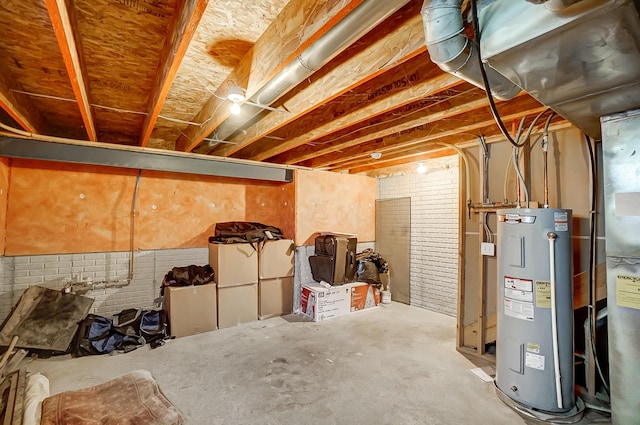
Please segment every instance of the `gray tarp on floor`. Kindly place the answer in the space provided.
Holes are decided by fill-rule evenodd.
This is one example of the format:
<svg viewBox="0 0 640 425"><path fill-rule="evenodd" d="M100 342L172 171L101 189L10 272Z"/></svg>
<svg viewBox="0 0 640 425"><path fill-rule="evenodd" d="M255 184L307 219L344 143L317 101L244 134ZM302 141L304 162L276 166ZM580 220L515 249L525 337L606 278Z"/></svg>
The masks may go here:
<svg viewBox="0 0 640 425"><path fill-rule="evenodd" d="M93 303L93 299L73 294L63 294L62 292L38 286L32 286L25 291L0 332L0 346L8 346L13 336L18 335L17 348L48 350L58 352L66 352L73 339L78 327L78 323L86 317Z"/></svg>

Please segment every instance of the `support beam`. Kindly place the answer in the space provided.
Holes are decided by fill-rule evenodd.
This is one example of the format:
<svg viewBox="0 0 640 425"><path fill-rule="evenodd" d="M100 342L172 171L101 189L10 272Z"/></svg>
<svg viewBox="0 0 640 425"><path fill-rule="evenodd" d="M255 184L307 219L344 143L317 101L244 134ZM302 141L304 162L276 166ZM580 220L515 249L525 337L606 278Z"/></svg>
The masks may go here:
<svg viewBox="0 0 640 425"><path fill-rule="evenodd" d="M89 140L93 141L97 141L95 125L88 94L88 88L86 84L83 67L76 43L73 28L65 0L45 0L49 15L71 84L82 118Z"/></svg>
<svg viewBox="0 0 640 425"><path fill-rule="evenodd" d="M229 84L235 84L246 88L246 97L250 98L287 65L293 61L309 46L323 35L365 0L328 0L320 3L315 0L291 0L235 68L191 121L201 123L201 126L188 126L176 141L176 150L190 152L231 114L229 108L225 108L227 92Z"/></svg>
<svg viewBox="0 0 640 425"><path fill-rule="evenodd" d="M221 156L230 156L275 131L310 113L329 102L388 71L389 71L424 52L425 61L429 62L424 43L424 37L419 9L414 6L405 8L387 20L384 25L379 26L355 45L345 51L343 56L347 58L328 72L319 71L319 77L299 88L295 94L285 100L284 106L291 114L271 113L232 139L236 144L215 149L212 153ZM251 151L242 152L241 158L264 159ZM364 43L370 43L366 48L362 48Z"/></svg>
<svg viewBox="0 0 640 425"><path fill-rule="evenodd" d="M213 158L209 156L174 152L137 147L126 147L118 145L68 141L60 142L46 141L29 138L8 137L0 135L0 157L21 158L124 168L163 171L179 173L239 178L280 182L293 182L293 170L282 166L266 165L249 161Z"/></svg>
<svg viewBox="0 0 640 425"><path fill-rule="evenodd" d="M139 144L143 147L147 145L162 107L192 38L208 4L208 0L187 0L181 3L181 7L177 11L167 36L160 57L158 69L150 96L147 108L147 114L143 126Z"/></svg>

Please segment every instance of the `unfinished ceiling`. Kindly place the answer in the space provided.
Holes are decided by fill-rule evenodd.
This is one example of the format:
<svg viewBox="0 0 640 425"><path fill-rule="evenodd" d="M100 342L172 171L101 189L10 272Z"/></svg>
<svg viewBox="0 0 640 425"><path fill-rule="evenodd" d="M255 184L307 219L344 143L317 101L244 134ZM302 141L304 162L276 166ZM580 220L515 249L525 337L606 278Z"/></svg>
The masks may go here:
<svg viewBox="0 0 640 425"><path fill-rule="evenodd" d="M374 175L408 164L456 152L443 144L461 144L476 141L479 136L498 137L499 131L494 123L484 91L447 73L432 63L426 50L421 14L422 0L390 2L371 0L252 0L3 0L0 4L0 107L0 123L39 135L218 156ZM524 92L512 100L498 103L498 109L509 127L527 115L529 119L546 108ZM232 86L241 86L247 99L272 108L268 109L244 104L239 116L231 116L227 95ZM365 24L351 17L362 8L383 9L369 13ZM298 79L284 85L282 76L298 63ZM554 127L569 125L562 117L555 117ZM325 57L304 57L309 51L321 51ZM265 94L268 86L278 85L280 90ZM380 160L371 158L373 151L382 153Z"/></svg>

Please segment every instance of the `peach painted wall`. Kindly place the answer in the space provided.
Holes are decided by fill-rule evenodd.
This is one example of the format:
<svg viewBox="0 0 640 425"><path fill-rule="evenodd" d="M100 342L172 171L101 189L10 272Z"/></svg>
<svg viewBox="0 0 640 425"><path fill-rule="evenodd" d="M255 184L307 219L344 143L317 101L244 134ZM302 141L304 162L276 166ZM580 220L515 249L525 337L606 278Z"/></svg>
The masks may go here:
<svg viewBox="0 0 640 425"><path fill-rule="evenodd" d="M129 250L129 227L131 202L135 180L135 171L115 168L100 168L88 166L13 159L11 168L7 218L6 255L50 254L59 253Z"/></svg>
<svg viewBox="0 0 640 425"><path fill-rule="evenodd" d="M275 226L280 228L285 238L294 239L295 233L295 183L258 183L251 185L247 185L246 196L246 220Z"/></svg>
<svg viewBox="0 0 640 425"><path fill-rule="evenodd" d="M209 236L214 235L215 222L234 221L245 221L245 199L246 185L239 180L233 179L225 179L209 176L192 175L147 171L143 171L139 187L138 204L138 218L135 224L137 245L139 249L155 249L200 247L207 246Z"/></svg>
<svg viewBox="0 0 640 425"><path fill-rule="evenodd" d="M5 249L6 227L7 199L9 184L9 159L0 157L0 255L3 255Z"/></svg>
<svg viewBox="0 0 640 425"><path fill-rule="evenodd" d="M357 233L359 241L373 241L375 237L375 212L376 180L368 177L324 172L296 170L294 183L269 183L238 179L148 171L143 171L138 189L134 249L144 250L174 248L205 247L217 221L255 221L279 227L287 238L295 239L297 245L311 244L317 232L326 231ZM138 170L16 159L11 161L0 159L0 185L8 186L5 214L0 196L0 226L7 231L3 248L5 255L27 255L119 251L130 250L131 209Z"/></svg>
<svg viewBox="0 0 640 425"><path fill-rule="evenodd" d="M89 252L126 251L130 249L131 210L137 170L28 160L12 160L10 171L8 208L7 210L5 255L27 255ZM293 235L291 212L266 214L254 207L252 213L247 214L246 191L256 183L247 180L147 171L143 170L138 191L135 227L135 248L143 250L169 248L205 247L217 221L263 221L281 228ZM292 190L275 187L267 188L278 195L268 196L270 202L284 202L287 196L293 199ZM0 170L7 170L6 161Z"/></svg>
<svg viewBox="0 0 640 425"><path fill-rule="evenodd" d="M295 245L313 245L315 236L320 232L332 232L355 233L360 242L375 241L375 200L377 196L377 179L364 176L318 171L296 170L294 178L296 189L296 226Z"/></svg>

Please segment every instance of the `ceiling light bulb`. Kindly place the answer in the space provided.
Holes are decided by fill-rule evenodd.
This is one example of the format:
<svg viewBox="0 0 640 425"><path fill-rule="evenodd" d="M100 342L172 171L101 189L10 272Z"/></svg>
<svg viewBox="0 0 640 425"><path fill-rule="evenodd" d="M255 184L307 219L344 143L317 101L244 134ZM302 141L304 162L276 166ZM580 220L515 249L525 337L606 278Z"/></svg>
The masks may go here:
<svg viewBox="0 0 640 425"><path fill-rule="evenodd" d="M230 108L230 112L235 115L236 115L240 114L241 110L241 107L239 103L235 102L233 102Z"/></svg>
<svg viewBox="0 0 640 425"><path fill-rule="evenodd" d="M370 154L371 158L376 159L376 160L381 158L382 157L382 153L380 152L373 152Z"/></svg>
<svg viewBox="0 0 640 425"><path fill-rule="evenodd" d="M427 169L427 167L423 164L425 163L419 163L417 170L418 173L422 174L426 173Z"/></svg>

